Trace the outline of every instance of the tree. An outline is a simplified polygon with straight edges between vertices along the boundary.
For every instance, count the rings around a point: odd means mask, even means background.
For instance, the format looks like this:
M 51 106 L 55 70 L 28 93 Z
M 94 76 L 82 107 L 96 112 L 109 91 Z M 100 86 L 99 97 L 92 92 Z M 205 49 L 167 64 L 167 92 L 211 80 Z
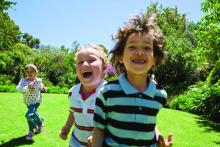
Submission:
M 220 12 L 220 1 L 218 0 L 204 0 L 204 1 L 201 5 L 201 9 L 204 13 L 204 15 L 201 19 L 198 25 L 197 35 L 198 41 L 197 51 L 198 55 L 204 57 L 202 61 L 204 62 L 208 62 L 211 64 L 215 64 L 215 63 L 220 57 Z
M 207 78 L 208 83 L 213 84 L 217 83 L 220 77 L 219 75 L 220 65 L 220 38 L 220 1 L 218 0 L 204 0 L 204 1 L 201 5 L 201 9 L 204 13 L 204 15 L 201 19 L 198 25 L 198 29 L 197 34 L 198 41 L 197 52 L 198 56 L 199 56 L 203 57 L 201 61 L 203 63 L 208 63 L 209 67 L 213 67 L 208 77 Z
M 25 44 L 31 48 L 37 48 L 35 49 L 39 48 L 40 44 L 40 40 L 37 38 L 35 38 L 31 35 L 27 33 L 23 33 L 20 35 L 20 39 L 21 43 Z
M 183 90 L 188 86 L 192 84 L 197 81 L 199 77 L 197 73 L 197 66 L 195 62 L 195 57 L 193 51 L 195 47 L 196 43 L 195 35 L 194 30 L 197 26 L 192 22 L 188 21 L 186 18 L 186 14 L 179 13 L 177 7 L 173 8 L 167 7 L 164 8 L 162 5 L 158 7 L 158 3 L 152 3 L 147 9 L 146 13 L 153 12 L 157 13 L 157 22 L 162 30 L 165 37 L 165 47 L 168 52 L 168 56 L 165 64 L 160 65 L 157 69 L 155 73 L 157 79 L 160 84 L 164 85 L 170 95 L 177 94 Z
M 12 46 L 18 42 L 19 40 L 18 35 L 19 37 L 20 32 L 19 27 L 13 22 L 5 11 L 13 5 L 17 3 L 8 1 L 3 0 L 0 0 L 0 51 L 7 50 Z
M 2 11 L 7 10 L 12 7 L 11 6 L 11 5 L 15 5 L 16 3 L 17 2 L 13 2 L 5 0 L 0 0 L 0 12 L 4 12 Z
M 7 50 L 12 46 L 17 43 L 18 43 L 19 40 L 18 35 L 20 34 L 19 27 L 16 25 L 14 23 L 7 14 L 8 13 L 0 12 L 0 49 L 1 51 L 6 50 Z

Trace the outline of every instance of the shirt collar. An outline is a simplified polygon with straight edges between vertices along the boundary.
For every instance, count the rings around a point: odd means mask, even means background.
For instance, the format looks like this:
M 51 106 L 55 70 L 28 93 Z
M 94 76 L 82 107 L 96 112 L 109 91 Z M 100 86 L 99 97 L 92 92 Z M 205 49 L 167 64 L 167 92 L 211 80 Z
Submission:
M 80 100 L 84 100 L 84 101 L 88 99 L 89 101 L 97 98 L 96 97 L 96 96 L 99 91 L 99 89 L 103 87 L 103 85 L 107 83 L 105 80 L 102 80 L 99 84 L 95 90 L 94 88 L 94 90 L 91 94 L 90 93 L 88 97 L 84 99 L 82 95 L 81 96 L 80 91 L 82 84 L 83 83 L 79 83 L 76 88 L 77 94 L 76 92 L 76 97 Z
M 129 94 L 142 93 L 151 97 L 154 97 L 156 92 L 156 82 L 154 81 L 150 78 L 148 86 L 148 88 L 146 88 L 143 92 L 137 89 L 130 84 L 127 79 L 125 74 L 123 73 L 124 74 L 120 74 L 119 78 L 119 82 L 121 86 L 123 91 L 127 94 Z

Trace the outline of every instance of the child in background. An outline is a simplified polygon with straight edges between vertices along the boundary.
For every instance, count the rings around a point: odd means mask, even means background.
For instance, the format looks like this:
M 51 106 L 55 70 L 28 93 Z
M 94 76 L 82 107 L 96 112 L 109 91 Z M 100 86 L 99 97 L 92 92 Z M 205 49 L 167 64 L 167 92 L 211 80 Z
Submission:
M 16 88 L 19 91 L 23 93 L 24 102 L 27 106 L 28 110 L 25 116 L 27 120 L 29 128 L 29 132 L 26 137 L 27 140 L 31 140 L 34 134 L 35 133 L 39 133 L 42 131 L 43 127 L 43 120 L 39 115 L 37 111 L 38 107 L 39 107 L 42 100 L 42 97 L 41 92 L 45 92 L 46 91 L 46 87 L 44 85 L 41 78 L 37 78 L 37 74 L 38 72 L 37 67 L 33 64 L 29 64 L 25 67 L 24 72 L 26 77 L 21 79 L 19 83 Z M 34 132 L 34 128 L 35 130 L 37 132 Z
M 60 135 L 59 135 L 61 139 L 66 140 L 69 132 L 73 124 L 75 125 L 74 129 L 71 135 L 71 138 L 68 146 L 72 147 L 89 146 L 88 137 L 92 136 L 93 126 L 93 120 L 95 103 L 98 91 L 102 87 L 105 82 L 104 78 L 105 74 L 105 70 L 107 67 L 107 56 L 102 47 L 94 45 L 88 44 L 78 49 L 76 53 L 76 70 L 77 76 L 80 82 L 80 83 L 72 87 L 69 94 L 70 106 L 70 110 L 69 115 L 64 126 L 61 130 Z
M 168 136 L 168 140 L 165 141 L 156 128 L 156 116 L 160 109 L 166 104 L 167 94 L 165 90 L 151 78 L 150 74 L 155 66 L 162 62 L 166 55 L 164 48 L 163 34 L 159 27 L 155 24 L 156 14 L 149 14 L 147 15 L 143 15 L 137 16 L 129 21 L 124 27 L 120 29 L 116 35 L 116 44 L 111 52 L 112 53 L 111 62 L 117 73 L 120 74 L 118 80 L 113 81 L 106 84 L 104 86 L 99 92 L 96 102 L 94 120 L 94 127 L 92 147 L 98 147 L 113 146 L 117 147 L 126 146 L 148 146 L 152 147 L 159 146 L 171 146 L 172 143 L 171 134 Z

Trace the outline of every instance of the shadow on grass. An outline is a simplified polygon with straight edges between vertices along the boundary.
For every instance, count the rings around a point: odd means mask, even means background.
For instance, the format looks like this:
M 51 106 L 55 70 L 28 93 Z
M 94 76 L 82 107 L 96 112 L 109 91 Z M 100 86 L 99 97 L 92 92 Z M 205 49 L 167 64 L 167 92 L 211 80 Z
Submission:
M 201 117 L 195 117 L 196 120 L 200 127 L 201 127 L 205 128 L 205 132 L 215 131 L 216 132 L 220 132 L 220 123 L 216 123 L 205 118 Z
M 200 127 L 204 128 L 204 132 L 220 132 L 220 123 L 216 123 L 205 118 L 201 117 L 195 117 L 196 120 L 199 126 Z M 214 143 L 220 145 L 220 139 L 217 141 L 213 141 Z
M 30 144 L 28 145 L 30 145 L 34 143 L 34 141 L 32 140 L 26 140 L 26 134 L 25 136 L 17 137 L 19 138 L 14 138 L 10 140 L 7 142 L 1 141 L 1 143 L 0 147 L 13 147 L 23 145 L 27 144 L 26 145 Z

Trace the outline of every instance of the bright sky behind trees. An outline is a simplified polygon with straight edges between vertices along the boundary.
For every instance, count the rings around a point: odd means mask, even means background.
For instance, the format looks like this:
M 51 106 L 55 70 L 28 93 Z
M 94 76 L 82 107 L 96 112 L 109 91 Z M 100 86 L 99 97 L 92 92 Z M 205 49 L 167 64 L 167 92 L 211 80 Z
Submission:
M 61 45 L 65 45 L 65 47 L 71 47 L 74 40 L 78 41 L 82 45 L 88 43 L 98 44 L 102 44 L 109 49 L 113 46 L 111 35 L 115 33 L 119 27 L 121 27 L 126 20 L 130 17 L 135 14 L 139 12 L 145 12 L 148 6 L 153 2 L 157 2 L 156 0 L 85 0 L 17 0 L 17 4 L 13 8 L 17 10 L 9 10 L 9 14 L 11 18 L 20 28 L 23 33 L 30 33 L 34 38 L 40 38 L 41 44 L 54 46 L 55 47 L 60 47 Z M 200 5 L 203 0 L 158 0 L 158 4 L 162 4 L 165 8 L 165 6 L 173 7 L 177 6 L 180 13 L 187 13 L 187 18 L 196 22 L 197 22 L 203 13 L 200 9 Z

